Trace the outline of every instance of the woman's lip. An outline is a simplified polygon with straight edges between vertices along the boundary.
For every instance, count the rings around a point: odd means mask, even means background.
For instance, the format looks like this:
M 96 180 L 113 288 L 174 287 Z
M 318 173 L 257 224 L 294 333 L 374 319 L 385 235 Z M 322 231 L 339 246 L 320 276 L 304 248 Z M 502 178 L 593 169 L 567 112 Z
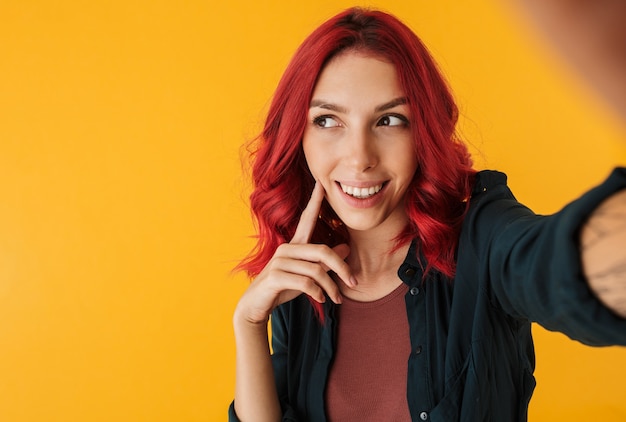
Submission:
M 361 187 L 363 188 L 342 184 L 340 183 L 339 185 L 343 192 L 347 194 L 355 197 L 359 199 L 364 199 L 372 196 L 376 194 L 381 190 L 382 190 L 383 184 L 378 184 L 373 186 L 367 187 Z
M 358 198 L 347 193 L 343 191 L 339 182 L 338 181 L 336 185 L 339 192 L 344 201 L 351 207 L 363 209 L 368 208 L 375 206 L 383 200 L 384 196 L 383 192 L 385 192 L 387 187 L 388 187 L 388 183 L 386 181 L 382 183 L 382 188 L 376 193 L 370 196 L 363 198 Z M 370 182 L 363 187 L 367 187 L 372 186 Z
M 336 182 L 340 185 L 349 186 L 359 188 L 367 188 L 374 187 L 380 185 L 384 185 L 386 182 L 386 180 L 374 181 L 353 181 L 339 180 Z

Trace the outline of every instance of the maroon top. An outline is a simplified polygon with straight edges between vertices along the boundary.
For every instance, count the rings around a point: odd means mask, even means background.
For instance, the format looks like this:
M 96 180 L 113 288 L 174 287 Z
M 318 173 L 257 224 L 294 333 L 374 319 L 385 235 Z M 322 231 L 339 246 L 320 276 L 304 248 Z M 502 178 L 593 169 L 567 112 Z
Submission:
M 343 304 L 338 307 L 337 322 L 336 349 L 326 388 L 326 411 L 329 420 L 345 422 L 390 421 L 411 421 L 407 399 L 407 367 L 411 349 L 409 335 L 409 329 L 404 296 L 409 288 L 403 282 L 399 287 L 383 298 L 370 302 L 359 302 L 343 297 Z

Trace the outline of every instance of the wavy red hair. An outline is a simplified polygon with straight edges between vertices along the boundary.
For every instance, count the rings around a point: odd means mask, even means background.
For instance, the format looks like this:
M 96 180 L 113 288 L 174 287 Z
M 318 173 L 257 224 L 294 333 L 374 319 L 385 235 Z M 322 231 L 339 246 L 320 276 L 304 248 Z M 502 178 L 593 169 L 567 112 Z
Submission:
M 254 188 L 250 198 L 252 212 L 258 226 L 258 241 L 256 247 L 237 267 L 254 277 L 265 267 L 279 245 L 289 241 L 294 233 L 301 213 L 310 197 L 314 182 L 306 163 L 301 142 L 307 120 L 309 105 L 316 81 L 326 63 L 338 54 L 351 49 L 381 57 L 395 65 L 410 111 L 418 168 L 407 194 L 406 209 L 411 223 L 397 237 L 398 248 L 416 238 L 428 263 L 426 271 L 434 268 L 451 277 L 455 271 L 455 255 L 460 228 L 466 210 L 475 172 L 467 148 L 457 139 L 455 131 L 458 115 L 458 110 L 448 87 L 426 47 L 408 27 L 392 15 L 379 11 L 353 8 L 340 13 L 324 23 L 306 38 L 296 52 L 278 84 L 263 130 L 254 147 L 252 155 L 252 176 Z M 320 220 L 312 241 L 332 245 L 348 241 L 348 234 L 326 202 L 322 208 Z M 319 315 L 321 308 L 313 303 Z

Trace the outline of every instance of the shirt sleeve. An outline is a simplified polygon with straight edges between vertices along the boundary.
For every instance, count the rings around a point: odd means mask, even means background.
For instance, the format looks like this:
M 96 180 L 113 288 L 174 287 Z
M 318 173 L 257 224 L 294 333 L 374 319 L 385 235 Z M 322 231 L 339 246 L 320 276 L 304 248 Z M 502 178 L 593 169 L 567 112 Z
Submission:
M 562 332 L 571 338 L 589 345 L 626 345 L 626 319 L 621 318 L 605 307 L 591 291 L 584 276 L 580 257 L 579 234 L 582 225 L 593 211 L 604 199 L 626 187 L 626 169 L 616 169 L 604 183 L 591 190 L 556 213 L 548 216 L 537 215 L 517 201 L 506 185 L 506 175 L 494 172 L 479 176 L 475 196 L 466 221 L 467 230 L 462 233 L 472 245 L 479 268 L 481 281 L 492 299 L 492 303 L 513 317 L 527 319 L 538 323 L 549 330 Z
M 236 414 L 234 406 L 234 400 L 230 405 L 228 411 L 228 421 L 231 422 L 241 422 Z M 282 421 L 285 422 L 297 422 L 297 420 L 293 414 L 293 410 L 288 410 L 283 416 Z
M 230 405 L 228 411 L 228 421 L 231 422 L 240 422 L 240 421 L 237 416 L 234 407 L 234 400 Z
M 272 341 L 272 361 L 278 396 L 283 415 L 282 422 L 296 422 L 299 420 L 294 409 L 289 402 L 288 365 L 288 333 L 286 312 L 285 307 L 278 307 L 272 314 L 271 319 Z

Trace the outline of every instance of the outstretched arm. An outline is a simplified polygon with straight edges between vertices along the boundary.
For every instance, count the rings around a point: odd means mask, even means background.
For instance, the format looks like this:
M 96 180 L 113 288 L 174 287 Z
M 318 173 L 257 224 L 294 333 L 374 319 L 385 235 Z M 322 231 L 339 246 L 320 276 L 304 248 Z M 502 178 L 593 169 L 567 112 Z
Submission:
M 582 228 L 580 241 L 581 247 L 581 257 L 585 274 L 590 288 L 605 305 L 619 316 L 626 318 L 626 190 L 622 190 L 608 198 L 595 210 Z

